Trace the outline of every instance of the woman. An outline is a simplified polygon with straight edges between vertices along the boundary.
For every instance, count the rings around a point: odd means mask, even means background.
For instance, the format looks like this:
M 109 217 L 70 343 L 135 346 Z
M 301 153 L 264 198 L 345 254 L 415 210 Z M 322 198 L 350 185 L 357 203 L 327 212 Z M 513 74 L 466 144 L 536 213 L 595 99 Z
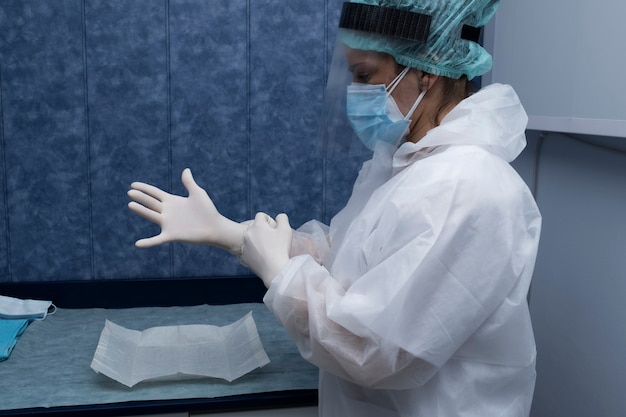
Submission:
M 260 212 L 252 223 L 240 224 L 221 217 L 204 191 L 196 185 L 187 169 L 182 176 L 190 198 L 176 197 L 143 183 L 132 184 L 130 209 L 163 227 L 160 235 L 136 242 L 140 248 L 174 240 L 217 245 L 236 254 L 262 279 L 268 289 L 264 300 L 297 344 L 302 356 L 320 367 L 320 415 L 325 416 L 528 416 L 535 382 L 535 347 L 526 299 L 537 251 L 541 219 L 530 191 L 509 164 L 525 146 L 526 115 L 513 89 L 495 84 L 469 96 L 469 79 L 488 70 L 482 49 L 461 47 L 452 54 L 433 53 L 451 21 L 471 18 L 482 24 L 495 12 L 496 1 L 482 0 L 448 1 L 366 1 L 386 6 L 350 4 L 344 8 L 342 42 L 352 83 L 347 90 L 347 117 L 360 139 L 374 150 L 373 158 L 363 165 L 347 206 L 333 218 L 329 228 L 313 220 L 293 232 L 284 213 L 273 220 Z M 429 41 L 396 40 L 396 34 L 367 33 L 350 14 L 389 18 L 388 7 L 397 4 L 397 11 L 431 15 Z M 392 19 L 406 21 L 407 17 L 395 15 Z

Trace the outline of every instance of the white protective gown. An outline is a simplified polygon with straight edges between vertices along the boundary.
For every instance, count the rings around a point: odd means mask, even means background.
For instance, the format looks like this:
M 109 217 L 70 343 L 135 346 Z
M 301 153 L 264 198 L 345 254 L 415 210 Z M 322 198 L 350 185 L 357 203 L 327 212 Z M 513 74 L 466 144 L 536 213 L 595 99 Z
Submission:
M 314 221 L 306 223 L 294 236 L 293 249 L 305 254 L 293 256 L 271 284 L 264 301 L 291 334 L 304 358 L 320 367 L 320 415 L 326 417 L 408 416 L 415 417 L 528 417 L 534 388 L 536 350 L 526 298 L 534 266 L 541 227 L 541 216 L 528 187 L 509 164 L 525 147 L 526 114 L 511 86 L 493 84 L 460 103 L 418 143 L 404 143 L 396 150 L 379 144 L 371 161 L 364 163 L 347 206 L 333 219 L 329 228 Z

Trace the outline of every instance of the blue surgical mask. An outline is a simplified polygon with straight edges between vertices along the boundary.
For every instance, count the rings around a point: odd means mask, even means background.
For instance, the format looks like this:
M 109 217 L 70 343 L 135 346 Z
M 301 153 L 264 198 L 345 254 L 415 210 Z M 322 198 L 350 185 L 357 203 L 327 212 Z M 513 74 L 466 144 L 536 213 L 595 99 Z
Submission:
M 26 319 L 13 319 L 9 320 L 0 318 L 0 362 L 6 360 L 15 346 L 19 338 L 28 326 L 30 321 Z
M 31 321 L 38 319 L 44 319 L 51 308 L 57 309 L 50 301 L 36 300 L 32 300 L 28 299 L 24 300 L 0 295 L 0 362 L 7 359 L 21 335 L 28 326 Z
M 407 66 L 386 89 L 384 84 L 376 85 L 353 83 L 347 87 L 347 113 L 348 119 L 355 133 L 369 149 L 374 150 L 377 140 L 396 145 L 409 133 L 410 118 L 427 91 L 420 94 L 406 116 L 402 114 L 391 94 L 396 87 L 409 70 Z

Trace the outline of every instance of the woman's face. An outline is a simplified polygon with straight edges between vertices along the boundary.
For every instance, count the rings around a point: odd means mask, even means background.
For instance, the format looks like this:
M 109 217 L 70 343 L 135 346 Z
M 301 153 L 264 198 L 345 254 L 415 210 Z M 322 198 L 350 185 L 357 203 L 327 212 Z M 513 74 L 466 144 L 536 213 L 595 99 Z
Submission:
M 370 51 L 357 50 L 347 48 L 348 69 L 353 74 L 353 82 L 357 83 L 378 84 L 383 84 L 388 85 L 398 74 L 398 67 L 391 55 Z
M 397 64 L 392 56 L 387 54 L 371 51 L 366 51 L 347 48 L 347 54 L 348 68 L 352 75 L 352 81 L 356 83 L 363 83 L 375 85 L 380 84 L 387 86 L 392 82 L 401 71 L 402 67 Z M 393 92 L 392 95 L 402 113 L 406 115 L 420 93 L 418 84 L 417 71 L 412 68 L 401 81 Z

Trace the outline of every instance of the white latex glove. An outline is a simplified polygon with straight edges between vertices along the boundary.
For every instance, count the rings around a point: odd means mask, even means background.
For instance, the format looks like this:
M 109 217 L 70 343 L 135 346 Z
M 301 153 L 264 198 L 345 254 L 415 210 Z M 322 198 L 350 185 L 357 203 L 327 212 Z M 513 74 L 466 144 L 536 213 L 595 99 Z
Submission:
M 235 254 L 240 255 L 243 242 L 243 234 L 247 226 L 230 220 L 220 214 L 205 190 L 196 184 L 190 171 L 187 167 L 182 173 L 181 180 L 189 195 L 188 197 L 173 195 L 151 185 L 139 182 L 132 183 L 128 195 L 133 201 L 128 204 L 129 209 L 136 214 L 159 225 L 161 229 L 160 234 L 152 237 L 138 240 L 135 245 L 140 248 L 146 248 L 173 241 L 217 246 Z
M 245 264 L 261 278 L 265 285 L 268 288 L 274 278 L 289 260 L 289 254 L 292 238 L 292 231 L 286 214 L 279 214 L 274 222 L 271 217 L 264 213 L 259 213 L 255 216 L 255 220 L 248 227 L 244 234 L 244 241 L 242 251 L 241 260 Z

